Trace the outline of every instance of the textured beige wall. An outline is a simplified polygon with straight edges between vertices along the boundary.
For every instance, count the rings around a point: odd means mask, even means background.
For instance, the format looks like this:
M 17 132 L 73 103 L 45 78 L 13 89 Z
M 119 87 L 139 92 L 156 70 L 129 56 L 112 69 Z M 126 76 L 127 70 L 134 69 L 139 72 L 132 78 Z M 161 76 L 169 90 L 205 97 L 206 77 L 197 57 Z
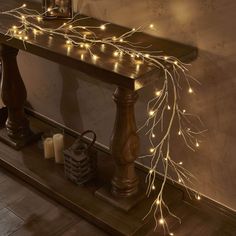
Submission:
M 134 1 L 126 0 L 78 0 L 78 6 L 82 12 L 92 16 L 127 26 L 136 27 L 145 24 L 154 23 L 157 27 L 156 36 L 165 37 L 197 46 L 200 50 L 199 57 L 192 65 L 190 73 L 201 81 L 202 86 L 196 88 L 196 94 L 190 98 L 186 97 L 184 102 L 187 108 L 200 115 L 209 131 L 202 141 L 200 150 L 194 153 L 188 151 L 179 145 L 178 140 L 174 140 L 172 152 L 176 159 L 184 161 L 185 166 L 199 178 L 195 188 L 204 194 L 236 210 L 236 163 L 235 159 L 236 147 L 235 143 L 236 131 L 236 108 L 235 110 L 236 90 L 236 38 L 235 23 L 236 1 L 232 0 L 138 0 Z M 109 145 L 109 137 L 113 126 L 115 109 L 111 97 L 115 87 L 94 80 L 80 73 L 25 53 L 21 53 L 19 60 L 19 65 L 28 90 L 29 101 L 36 110 L 76 130 L 93 129 L 97 132 L 99 141 L 105 145 Z M 136 109 L 138 124 L 141 124 L 145 117 L 145 104 L 153 90 L 153 85 L 139 91 L 140 97 Z M 144 144 L 143 150 L 148 149 Z

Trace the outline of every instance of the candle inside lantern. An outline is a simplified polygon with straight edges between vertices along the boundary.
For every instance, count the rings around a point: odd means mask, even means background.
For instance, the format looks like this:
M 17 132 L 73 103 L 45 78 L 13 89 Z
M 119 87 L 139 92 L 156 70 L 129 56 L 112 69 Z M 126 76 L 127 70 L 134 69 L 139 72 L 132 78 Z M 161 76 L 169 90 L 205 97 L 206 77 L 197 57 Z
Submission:
M 64 164 L 64 153 L 63 155 L 64 147 L 64 138 L 63 134 L 57 134 L 53 135 L 53 140 L 55 156 L 55 162 L 60 164 Z
M 43 143 L 44 145 L 44 155 L 45 159 L 53 158 L 54 156 L 54 150 L 53 139 L 51 138 L 46 138 Z

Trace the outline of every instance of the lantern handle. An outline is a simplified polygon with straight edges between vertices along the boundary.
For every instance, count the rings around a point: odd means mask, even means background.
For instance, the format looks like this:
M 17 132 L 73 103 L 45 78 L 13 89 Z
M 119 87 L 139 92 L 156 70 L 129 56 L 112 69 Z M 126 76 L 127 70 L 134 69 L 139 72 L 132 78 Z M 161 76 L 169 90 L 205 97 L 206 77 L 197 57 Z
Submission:
M 81 140 L 84 136 L 85 134 L 92 133 L 93 134 L 93 138 L 91 143 L 89 144 L 88 149 L 89 149 L 95 144 L 96 140 L 96 136 L 95 132 L 91 130 L 86 130 L 88 131 L 85 131 L 81 134 L 79 139 Z

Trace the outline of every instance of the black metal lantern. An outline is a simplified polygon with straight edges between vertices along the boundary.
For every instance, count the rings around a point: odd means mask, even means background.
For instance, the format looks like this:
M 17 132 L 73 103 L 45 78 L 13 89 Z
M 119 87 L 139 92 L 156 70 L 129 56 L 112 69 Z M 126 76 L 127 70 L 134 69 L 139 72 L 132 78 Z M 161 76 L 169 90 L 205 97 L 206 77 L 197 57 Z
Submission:
M 93 146 L 96 140 L 96 134 L 92 131 L 88 130 L 83 133 L 75 142 L 71 147 L 64 151 L 65 163 L 64 161 L 65 174 L 66 178 L 78 185 L 80 185 L 88 181 L 94 177 L 96 172 L 97 166 L 97 153 L 94 147 Z M 86 134 L 89 134 L 87 133 L 92 133 L 94 137 L 90 145 L 86 144 L 82 141 L 82 137 Z
M 43 0 L 42 5 L 43 3 L 44 17 L 47 19 L 63 18 L 64 19 L 72 18 L 73 14 L 72 5 L 72 0 Z

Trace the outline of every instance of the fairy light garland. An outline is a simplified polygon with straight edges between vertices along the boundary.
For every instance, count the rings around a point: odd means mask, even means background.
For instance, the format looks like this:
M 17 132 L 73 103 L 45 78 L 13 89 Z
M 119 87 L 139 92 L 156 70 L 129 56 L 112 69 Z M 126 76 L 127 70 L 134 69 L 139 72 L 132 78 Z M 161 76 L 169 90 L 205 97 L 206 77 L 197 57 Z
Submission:
M 191 117 L 195 117 L 201 122 L 200 118 L 191 114 L 185 109 L 181 109 L 179 105 L 181 88 L 180 82 L 181 78 L 187 85 L 189 94 L 195 94 L 190 82 L 191 76 L 187 76 L 187 65 L 176 58 L 169 55 L 156 55 L 156 51 L 148 51 L 146 47 L 141 47 L 139 43 L 134 43 L 129 40 L 131 36 L 146 29 L 145 27 L 134 28 L 119 36 L 114 36 L 103 38 L 99 38 L 93 30 L 105 31 L 109 26 L 109 22 L 98 26 L 88 26 L 80 24 L 89 17 L 78 18 L 78 14 L 70 20 L 56 28 L 47 28 L 42 26 L 43 15 L 54 10 L 49 8 L 46 12 L 42 13 L 27 8 L 26 3 L 21 6 L 8 11 L 1 12 L 1 14 L 11 16 L 17 19 L 20 24 L 12 26 L 5 34 L 11 38 L 17 38 L 25 42 L 30 40 L 30 35 L 46 34 L 53 36 L 60 36 L 64 38 L 68 53 L 75 47 L 84 48 L 86 51 L 80 54 L 80 59 L 83 60 L 87 51 L 90 55 L 94 63 L 99 60 L 99 56 L 93 53 L 93 46 L 100 43 L 100 49 L 103 53 L 107 45 L 114 48 L 112 56 L 121 60 L 124 55 L 129 56 L 135 65 L 136 73 L 139 71 L 143 63 L 148 63 L 155 67 L 162 70 L 164 74 L 162 88 L 155 92 L 155 96 L 147 103 L 147 111 L 148 117 L 145 123 L 139 128 L 138 132 L 142 130 L 147 130 L 145 134 L 149 138 L 150 148 L 148 154 L 139 158 L 150 158 L 150 164 L 149 171 L 146 177 L 147 188 L 146 193 L 148 197 L 154 191 L 158 191 L 156 199 L 152 204 L 145 218 L 153 214 L 156 223 L 155 229 L 160 225 L 168 235 L 172 236 L 174 233 L 169 230 L 168 223 L 165 218 L 166 213 L 167 213 L 181 222 L 180 218 L 173 214 L 165 202 L 163 196 L 163 192 L 167 179 L 180 183 L 188 190 L 187 184 L 192 184 L 193 175 L 184 167 L 183 161 L 176 161 L 171 157 L 170 140 L 174 129 L 173 124 L 177 120 L 179 128 L 176 134 L 182 138 L 186 146 L 193 151 L 201 146 L 198 138 L 205 130 L 200 130 L 191 124 Z M 162 163 L 164 171 L 161 187 L 157 189 L 155 185 L 157 174 L 157 168 Z M 114 61 L 114 71 L 118 71 L 119 61 Z M 148 29 L 155 30 L 155 24 L 149 24 Z M 201 196 L 197 193 L 195 196 L 197 200 L 201 200 Z M 167 124 L 164 125 L 164 119 L 169 116 Z M 169 175 L 169 169 L 174 173 L 175 177 Z M 87 30 L 83 34 L 82 30 Z

